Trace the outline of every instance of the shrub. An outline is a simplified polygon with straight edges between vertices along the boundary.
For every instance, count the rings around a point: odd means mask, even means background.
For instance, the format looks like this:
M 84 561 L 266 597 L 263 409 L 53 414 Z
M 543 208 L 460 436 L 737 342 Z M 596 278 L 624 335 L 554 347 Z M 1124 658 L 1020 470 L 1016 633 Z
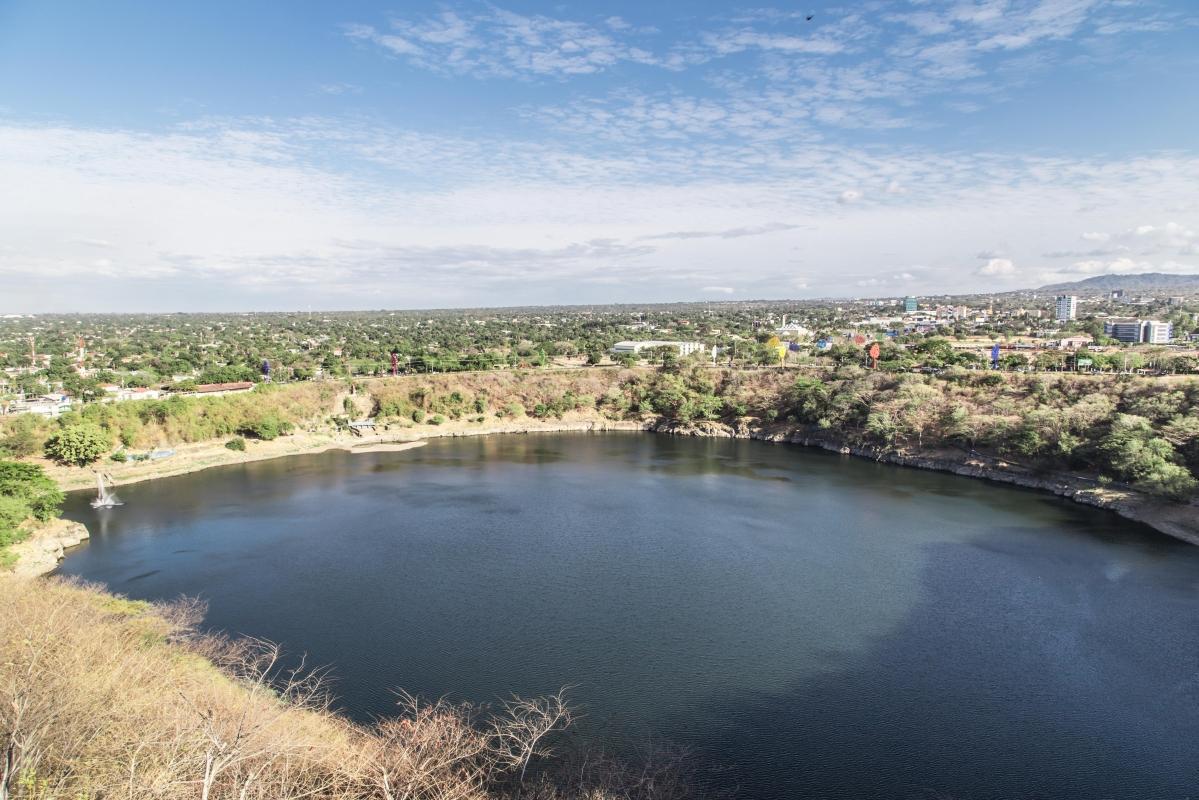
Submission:
M 447 420 L 442 415 L 438 414 L 429 419 L 429 423 L 433 425 L 439 425 L 443 424 Z
M 290 434 L 294 429 L 294 424 L 272 415 L 243 425 L 237 429 L 237 433 L 266 441 L 272 440 L 281 435 Z
M 420 424 L 425 421 L 426 415 L 423 410 L 418 408 L 412 412 L 412 419 L 415 423 Z
M 244 438 L 240 437 L 236 437 L 226 442 L 224 446 L 228 449 L 233 451 L 244 452 L 246 449 L 246 442 Z
M 24 520 L 30 517 L 44 521 L 57 517 L 64 495 L 38 465 L 16 462 L 0 461 L 0 551 L 25 537 L 18 527 Z M 8 559 L 0 552 L 0 561 L 7 563 Z
M 0 496 L 0 550 L 25 538 L 18 527 L 29 515 L 29 510 L 27 505 L 17 498 Z
M 125 463 L 127 460 L 127 454 L 123 449 L 114 453 L 109 456 L 110 460 L 117 463 Z
M 1187 469 L 1177 463 L 1178 457 L 1172 445 L 1167 439 L 1159 437 L 1148 419 L 1135 415 L 1117 414 L 1107 435 L 1100 441 L 1098 449 L 1118 478 L 1129 481 L 1151 492 L 1181 498 L 1195 492 L 1197 482 Z
M 0 439 L 0 454 L 18 458 L 28 457 L 35 454 L 42 446 L 42 437 L 37 433 L 38 421 L 33 415 L 18 415 L 11 424 L 7 435 Z
M 68 426 L 47 440 L 45 447 L 46 454 L 59 463 L 80 466 L 85 466 L 99 459 L 110 447 L 110 441 L 107 434 L 97 426 L 87 423 Z

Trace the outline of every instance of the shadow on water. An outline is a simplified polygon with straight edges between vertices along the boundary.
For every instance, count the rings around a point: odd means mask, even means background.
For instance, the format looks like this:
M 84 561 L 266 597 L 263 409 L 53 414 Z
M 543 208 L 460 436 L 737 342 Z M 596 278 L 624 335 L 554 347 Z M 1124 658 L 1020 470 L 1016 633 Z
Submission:
M 1132 539 L 1143 531 L 1105 532 L 1100 538 L 1130 546 L 1119 554 L 1088 546 L 1066 554 L 1040 531 L 1008 528 L 968 544 L 930 544 L 921 578 L 922 601 L 890 632 L 877 638 L 852 663 L 801 676 L 781 691 L 739 691 L 713 696 L 674 725 L 693 725 L 696 718 L 709 722 L 697 748 L 705 761 L 734 765 L 730 775 L 748 797 L 835 800 L 967 798 L 974 800 L 1056 799 L 1185 800 L 1199 795 L 1199 621 L 1195 548 L 1150 537 L 1148 549 Z M 1173 565 L 1141 556 L 1148 551 L 1177 555 Z

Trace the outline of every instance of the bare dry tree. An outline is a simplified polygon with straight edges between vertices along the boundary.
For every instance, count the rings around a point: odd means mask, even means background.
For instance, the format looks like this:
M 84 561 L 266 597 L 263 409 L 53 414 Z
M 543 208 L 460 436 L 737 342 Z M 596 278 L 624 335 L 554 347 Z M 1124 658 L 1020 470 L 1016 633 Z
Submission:
M 517 780 L 518 786 L 523 786 L 528 765 L 534 757 L 549 757 L 553 751 L 544 742 L 552 732 L 565 730 L 573 721 L 572 712 L 565 699 L 565 688 L 544 698 L 526 699 L 515 697 L 501 703 L 502 712 L 491 719 L 492 748 L 499 763 L 519 771 Z
M 409 693 L 400 693 L 401 716 L 380 721 L 371 729 L 363 761 L 367 769 L 367 782 L 387 800 L 468 800 L 487 797 L 486 789 L 492 773 L 491 754 L 488 737 L 475 723 L 475 709 L 468 705 L 452 705 L 443 699 L 427 704 Z
M 236 714 L 222 713 L 182 691 L 179 697 L 196 715 L 204 748 L 200 798 L 211 800 L 217 781 L 227 773 L 233 773 L 239 800 L 249 797 L 262 777 L 294 756 L 312 750 L 312 743 L 304 739 L 295 741 L 273 734 L 289 714 L 302 710 L 323 712 L 329 708 L 330 700 L 324 687 L 324 671 L 308 669 L 303 658 L 295 666 L 284 666 L 282 647 L 269 641 L 248 637 L 234 641 L 206 640 L 209 657 L 242 685 L 245 691 L 241 705 Z

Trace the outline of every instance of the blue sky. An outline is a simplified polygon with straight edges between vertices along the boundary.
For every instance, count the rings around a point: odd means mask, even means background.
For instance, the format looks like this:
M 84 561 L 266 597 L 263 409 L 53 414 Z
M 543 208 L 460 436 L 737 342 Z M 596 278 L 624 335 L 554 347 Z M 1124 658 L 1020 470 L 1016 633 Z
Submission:
M 834 5 L 448 3 L 0 2 L 0 311 L 377 308 L 918 294 L 1022 287 L 1097 274 L 1146 271 L 1199 272 L 1199 10 L 1190 3 L 1111 0 L 903 1 Z

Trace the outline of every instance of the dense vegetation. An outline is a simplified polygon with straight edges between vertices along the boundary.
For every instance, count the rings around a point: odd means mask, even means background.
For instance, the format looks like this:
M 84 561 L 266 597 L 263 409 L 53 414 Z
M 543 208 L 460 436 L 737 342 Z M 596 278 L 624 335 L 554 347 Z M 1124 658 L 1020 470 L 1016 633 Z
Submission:
M 1119 376 L 1025 375 L 951 368 L 932 374 L 870 370 L 848 365 L 828 371 L 742 371 L 700 368 L 666 370 L 602 370 L 583 375 L 465 376 L 383 382 L 370 387 L 380 418 L 423 419 L 425 414 L 442 414 L 456 420 L 514 416 L 559 417 L 575 412 L 593 412 L 612 419 L 653 417 L 682 422 L 754 420 L 759 423 L 791 428 L 834 441 L 884 450 L 982 452 L 1041 471 L 1078 470 L 1104 480 L 1124 482 L 1146 492 L 1184 499 L 1195 496 L 1199 471 L 1199 381 L 1175 382 Z
M 252 393 L 213 398 L 186 398 L 91 405 L 51 422 L 19 415 L 0 422 L 0 450 L 16 458 L 45 451 L 52 455 L 64 431 L 88 425 L 101 432 L 111 449 L 152 447 L 239 437 L 270 439 L 296 428 L 328 428 L 363 412 L 392 427 L 453 423 L 472 425 L 523 418 L 559 418 L 570 415 L 597 415 L 609 419 L 662 419 L 683 422 L 752 420 L 758 424 L 786 426 L 831 440 L 880 450 L 981 452 L 1042 471 L 1074 470 L 1175 498 L 1193 497 L 1199 472 L 1199 381 L 1063 373 L 1015 374 L 948 366 L 934 372 L 870 370 L 848 361 L 842 365 L 799 370 L 733 370 L 679 365 L 656 369 L 599 368 L 552 372 L 532 370 L 416 376 L 371 381 L 358 386 L 339 382 L 259 387 Z
M 0 569 L 7 565 L 12 560 L 7 548 L 28 536 L 28 528 L 22 525 L 28 520 L 48 521 L 57 515 L 64 498 L 62 493 L 54 482 L 45 475 L 41 467 L 33 464 L 9 461 L 0 461 Z

